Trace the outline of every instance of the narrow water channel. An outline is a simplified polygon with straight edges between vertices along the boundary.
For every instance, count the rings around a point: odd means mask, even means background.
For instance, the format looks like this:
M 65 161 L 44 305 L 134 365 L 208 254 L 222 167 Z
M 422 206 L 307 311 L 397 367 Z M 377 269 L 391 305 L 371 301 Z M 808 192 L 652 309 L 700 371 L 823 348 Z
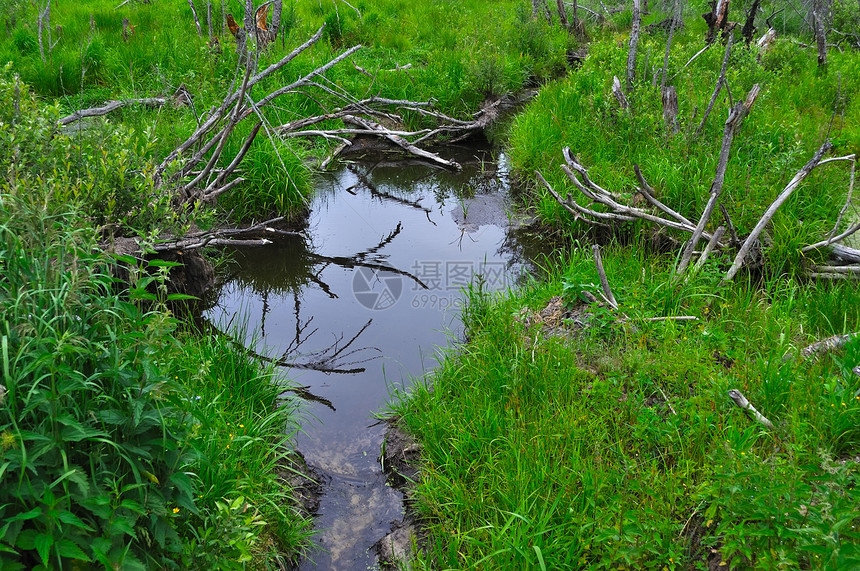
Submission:
M 451 155 L 465 166 L 457 175 L 419 164 L 356 162 L 319 178 L 305 236 L 285 238 L 268 247 L 236 251 L 235 264 L 206 318 L 220 328 L 245 320 L 250 334 L 257 333 L 256 349 L 275 357 L 288 353 L 292 363 L 314 364 L 328 372 L 293 366 L 283 374 L 331 404 L 309 403 L 297 445 L 309 463 L 328 477 L 316 522 L 318 550 L 300 569 L 368 570 L 378 566 L 370 547 L 390 531 L 392 523 L 402 518 L 402 497 L 387 485 L 377 459 L 385 430 L 372 416 L 383 409 L 393 390 L 406 388 L 416 378 L 435 366 L 437 350 L 458 340 L 462 289 L 479 274 L 488 289 L 500 289 L 513 285 L 534 257 L 509 213 L 509 182 L 505 156 L 495 157 L 487 148 L 464 148 Z

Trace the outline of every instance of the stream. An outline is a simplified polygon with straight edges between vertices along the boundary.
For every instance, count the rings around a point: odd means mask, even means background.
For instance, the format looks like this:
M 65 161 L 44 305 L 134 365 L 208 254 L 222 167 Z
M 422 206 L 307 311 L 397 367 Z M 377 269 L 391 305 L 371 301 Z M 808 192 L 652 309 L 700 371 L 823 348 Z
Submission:
M 517 284 L 541 250 L 509 213 L 509 174 L 505 155 L 495 156 L 490 148 L 469 146 L 449 149 L 446 157 L 463 163 L 463 171 L 455 174 L 410 161 L 348 163 L 318 178 L 308 223 L 302 236 L 285 237 L 264 248 L 237 249 L 217 296 L 217 302 L 203 316 L 224 331 L 234 323 L 246 323 L 247 343 L 268 356 L 285 356 L 294 366 L 284 369 L 284 375 L 328 403 L 308 402 L 296 444 L 309 464 L 325 475 L 326 481 L 316 522 L 318 548 L 298 567 L 303 570 L 363 570 L 379 568 L 371 546 L 389 532 L 393 523 L 403 518 L 402 494 L 388 486 L 378 460 L 385 428 L 375 417 L 393 396 L 436 365 L 438 350 L 461 338 L 460 313 L 466 286 L 479 274 L 486 290 L 498 290 Z

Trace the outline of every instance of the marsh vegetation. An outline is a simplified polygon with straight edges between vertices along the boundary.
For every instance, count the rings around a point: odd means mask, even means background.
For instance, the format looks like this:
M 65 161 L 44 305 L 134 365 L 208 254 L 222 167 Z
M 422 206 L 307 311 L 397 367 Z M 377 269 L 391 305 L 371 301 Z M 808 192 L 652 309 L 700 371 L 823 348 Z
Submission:
M 536 214 L 544 237 L 566 244 L 543 261 L 544 271 L 525 287 L 499 294 L 483 290 L 479 276 L 468 291 L 465 342 L 449 349 L 436 371 L 392 399 L 391 410 L 421 445 L 421 472 L 410 499 L 430 535 L 412 568 L 849 568 L 860 564 L 857 475 L 860 434 L 860 302 L 854 163 L 860 144 L 860 11 L 848 0 L 764 6 L 757 2 L 674 2 L 609 6 L 602 2 L 334 0 L 273 2 L 268 9 L 248 2 L 0 0 L 0 249 L 0 365 L 0 554 L 4 569 L 72 566 L 214 568 L 285 566 L 308 546 L 309 522 L 297 512 L 284 483 L 298 406 L 270 366 L 227 336 L 203 334 L 173 312 L 188 295 L 175 289 L 173 253 L 237 239 L 262 246 L 276 224 L 302 224 L 315 175 L 363 134 L 395 143 L 394 149 L 438 162 L 435 146 L 480 132 L 505 149 L 519 183 L 520 208 Z M 742 391 L 771 426 L 737 408 L 726 392 Z M 526 90 L 538 94 L 504 121 L 498 111 Z M 592 244 L 601 246 L 606 285 L 595 267 Z

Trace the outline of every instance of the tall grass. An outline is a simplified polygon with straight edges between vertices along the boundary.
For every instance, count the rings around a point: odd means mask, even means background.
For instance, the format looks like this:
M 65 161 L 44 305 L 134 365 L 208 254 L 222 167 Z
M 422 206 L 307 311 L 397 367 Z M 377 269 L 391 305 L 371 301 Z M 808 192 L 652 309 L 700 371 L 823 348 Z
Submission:
M 118 260 L 104 253 L 100 239 L 115 234 L 100 225 L 120 223 L 142 233 L 180 227 L 188 219 L 171 211 L 169 197 L 153 193 L 149 177 L 131 171 L 148 165 L 125 128 L 113 131 L 101 141 L 117 142 L 117 148 L 101 148 L 85 137 L 73 141 L 54 132 L 58 108 L 41 106 L 6 68 L 0 76 L 0 385 L 0 558 L 4 569 L 71 568 L 88 565 L 133 569 L 201 567 L 240 568 L 253 560 L 262 566 L 279 564 L 307 545 L 308 523 L 290 507 L 290 490 L 281 477 L 295 427 L 295 407 L 284 405 L 272 371 L 251 360 L 240 348 L 222 339 L 199 339 L 184 331 L 166 309 L 168 263 L 120 256 L 131 283 L 120 282 Z
M 837 357 L 802 363 L 793 355 L 814 336 L 857 330 L 857 316 L 822 330 L 819 314 L 841 315 L 844 305 L 821 301 L 816 287 L 775 280 L 771 296 L 746 284 L 715 294 L 720 275 L 704 271 L 681 285 L 670 282 L 671 260 L 653 260 L 630 248 L 606 252 L 604 260 L 619 303 L 631 320 L 623 324 L 594 308 L 590 327 L 568 340 L 524 324 L 523 316 L 543 309 L 550 297 L 598 281 L 588 249 L 572 251 L 564 272 L 521 292 L 489 300 L 474 290 L 466 317 L 470 340 L 394 407 L 402 422 L 420 439 L 424 452 L 423 470 L 416 493 L 418 510 L 428 519 L 432 540 L 423 564 L 437 568 L 521 569 L 619 568 L 701 568 L 724 561 L 732 568 L 848 568 L 860 562 L 855 459 L 860 443 L 855 425 L 860 406 L 858 377 L 848 370 L 859 362 L 857 341 Z M 738 388 L 778 427 L 770 433 L 734 408 L 725 393 L 731 388 Z M 696 314 L 697 322 L 644 322 L 641 317 Z M 858 302 L 856 288 L 842 284 L 832 293 Z
M 698 219 L 706 203 L 716 167 L 729 102 L 724 90 L 700 135 L 697 131 L 719 74 L 724 49 L 712 48 L 684 67 L 703 44 L 704 30 L 700 19 L 688 18 L 688 27 L 674 37 L 667 75 L 677 91 L 679 102 L 679 133 L 674 133 L 663 123 L 660 90 L 652 85 L 654 74 L 659 75 L 663 60 L 655 63 L 653 53 L 663 54 L 666 38 L 660 34 L 646 35 L 640 45 L 636 89 L 629 95 L 632 112 L 621 112 L 611 92 L 613 74 L 623 78 L 627 51 L 617 48 L 622 35 L 607 29 L 599 32 L 581 69 L 544 89 L 535 100 L 512 124 L 509 153 L 514 167 L 526 181 L 534 181 L 534 170 L 539 170 L 558 191 L 579 194 L 560 169 L 562 148 L 567 146 L 589 170 L 591 179 L 630 202 L 637 184 L 633 169 L 637 163 L 662 200 L 692 220 Z M 854 51 L 832 51 L 828 68 L 820 71 L 813 54 L 798 49 L 791 38 L 780 39 L 767 54 L 745 46 L 737 37 L 728 66 L 727 80 L 734 102 L 743 97 L 755 82 L 762 85 L 763 91 L 734 139 L 721 203 L 726 207 L 739 234 L 750 231 L 767 206 L 828 136 L 833 140 L 835 156 L 860 152 L 860 106 L 857 99 L 860 58 Z M 824 169 L 817 170 L 779 211 L 769 232 L 772 239 L 764 253 L 772 271 L 797 273 L 804 263 L 798 247 L 820 240 L 832 227 L 845 200 L 849 180 L 847 168 Z M 533 184 L 533 202 L 544 219 L 569 222 L 558 204 L 540 186 Z M 710 222 L 714 227 L 725 222 L 719 214 Z M 639 225 L 629 225 L 631 235 L 643 228 Z
M 273 63 L 311 36 L 323 24 L 327 25 L 324 39 L 269 80 L 259 84 L 251 95 L 257 98 L 309 72 L 353 44 L 365 45 L 352 59 L 365 73 L 346 63 L 327 72 L 325 83 L 359 98 L 369 94 L 395 99 L 434 100 L 442 111 L 467 116 L 487 97 L 497 97 L 562 74 L 569 40 L 564 30 L 533 19 L 523 2 L 481 0 L 407 3 L 399 0 L 354 3 L 354 8 L 336 0 L 288 2 L 284 2 L 283 37 L 258 55 L 261 68 Z M 220 41 L 218 49 L 208 46 L 208 29 L 198 38 L 187 2 L 129 3 L 120 8 L 106 0 L 52 3 L 51 21 L 54 46 L 43 62 L 36 41 L 36 5 L 14 2 L 7 13 L 16 26 L 0 31 L 0 62 L 11 61 L 24 83 L 59 105 L 63 112 L 89 107 L 108 99 L 159 95 L 169 97 L 183 84 L 194 98 L 194 108 L 156 111 L 126 110 L 106 118 L 107 123 L 132 125 L 139 146 L 145 147 L 145 158 L 160 159 L 197 127 L 197 117 L 222 100 L 234 78 L 238 64 L 233 36 L 221 28 L 222 9 L 242 21 L 241 4 L 213 1 L 213 36 Z M 328 153 L 327 142 L 304 145 L 279 143 L 268 151 L 259 146 L 248 163 L 250 178 L 241 193 L 225 199 L 225 208 L 237 214 L 260 205 L 269 210 L 302 209 L 309 169 L 293 158 Z M 302 92 L 280 99 L 278 105 L 261 110 L 270 128 L 297 118 L 331 111 L 331 105 L 319 94 Z M 285 169 L 273 154 L 287 146 L 293 149 Z M 410 127 L 420 126 L 427 118 L 407 117 Z M 124 18 L 134 30 L 123 34 Z

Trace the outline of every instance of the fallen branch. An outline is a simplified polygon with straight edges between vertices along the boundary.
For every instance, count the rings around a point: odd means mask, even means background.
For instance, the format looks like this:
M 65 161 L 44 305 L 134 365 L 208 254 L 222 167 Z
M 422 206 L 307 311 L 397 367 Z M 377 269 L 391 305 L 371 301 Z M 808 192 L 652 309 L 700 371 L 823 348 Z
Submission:
M 118 109 L 134 105 L 141 105 L 152 108 L 163 107 L 169 99 L 161 97 L 152 97 L 150 98 L 140 98 L 121 100 L 112 100 L 107 102 L 101 106 L 76 111 L 71 114 L 60 119 L 58 124 L 65 126 L 84 118 L 102 116 Z
M 705 249 L 694 266 L 694 271 L 699 271 L 703 266 L 706 261 L 719 242 L 725 231 L 725 227 L 720 225 L 714 233 L 711 239 L 708 243 Z
M 771 221 L 777 210 L 791 195 L 805 178 L 820 164 L 825 153 L 833 147 L 830 141 L 825 141 L 812 158 L 792 179 L 781 193 L 767 209 L 741 247 L 731 267 L 723 279 L 723 283 L 731 281 L 743 265 L 745 258 L 767 224 Z
M 728 395 L 737 407 L 744 411 L 747 417 L 760 423 L 769 429 L 773 429 L 774 427 L 773 423 L 760 413 L 738 389 L 733 389 L 728 391 Z
M 724 134 L 714 180 L 711 186 L 710 198 L 696 228 L 693 232 L 684 249 L 675 275 L 679 276 L 683 274 L 690 262 L 697 243 L 701 237 L 722 192 L 725 176 L 734 135 L 751 109 L 760 91 L 760 84 L 755 84 L 747 95 L 745 101 L 734 106 L 731 110 L 725 124 Z
M 394 134 L 386 129 L 381 125 L 370 120 L 351 115 L 343 116 L 343 121 L 348 124 L 358 125 L 363 129 L 369 131 L 374 131 L 378 134 L 401 148 L 406 152 L 451 170 L 458 171 L 463 168 L 456 162 L 447 160 L 434 153 L 420 149 L 401 136 Z
M 164 240 L 152 244 L 150 248 L 156 252 L 161 252 L 181 250 L 192 250 L 204 247 L 225 246 L 261 246 L 273 243 L 267 238 L 239 238 L 244 237 L 264 235 L 271 237 L 276 236 L 304 236 L 301 232 L 288 231 L 275 228 L 274 225 L 284 220 L 282 216 L 244 228 L 227 228 L 204 232 L 191 233 L 179 238 Z
M 606 300 L 613 310 L 618 310 L 618 304 L 614 296 L 608 281 L 602 262 L 600 251 L 600 247 L 597 245 L 593 245 L 592 248 L 595 265 L 596 266 L 603 293 Z
M 860 336 L 860 331 L 842 335 L 836 335 L 811 344 L 802 349 L 800 353 L 803 361 L 815 355 L 831 352 L 842 348 L 852 340 Z
M 579 220 L 598 226 L 607 226 L 599 220 L 612 221 L 632 221 L 638 219 L 648 221 L 669 228 L 691 233 L 695 230 L 695 226 L 687 219 L 679 213 L 665 205 L 654 196 L 654 191 L 645 180 L 638 166 L 633 166 L 641 183 L 638 192 L 644 196 L 648 202 L 672 218 L 670 219 L 655 215 L 638 208 L 621 204 L 617 196 L 596 184 L 590 178 L 587 171 L 571 154 L 569 148 L 565 147 L 562 152 L 566 163 L 562 168 L 577 189 L 594 202 L 610 208 L 610 212 L 603 212 L 582 206 L 568 196 L 565 200 L 553 189 L 540 173 L 536 173 L 538 178 L 556 200 Z M 702 235 L 709 239 L 712 235 L 704 231 Z
M 707 119 L 711 112 L 719 94 L 722 88 L 726 83 L 726 72 L 733 41 L 734 34 L 730 33 L 727 41 L 726 48 L 722 64 L 720 73 L 717 80 L 714 91 L 700 123 L 696 131 L 696 136 L 700 135 L 706 123 Z

